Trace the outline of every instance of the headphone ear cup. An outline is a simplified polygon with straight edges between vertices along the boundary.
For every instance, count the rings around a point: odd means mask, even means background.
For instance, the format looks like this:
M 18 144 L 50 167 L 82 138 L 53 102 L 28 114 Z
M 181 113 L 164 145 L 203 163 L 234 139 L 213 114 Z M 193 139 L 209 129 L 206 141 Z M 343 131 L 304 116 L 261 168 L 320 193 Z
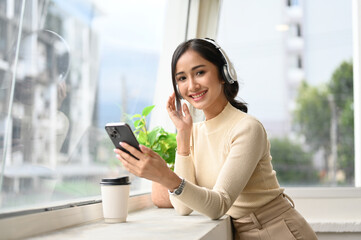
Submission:
M 233 84 L 234 82 L 234 81 L 228 71 L 228 68 L 226 63 L 224 66 L 223 64 L 223 76 L 225 79 L 229 84 Z

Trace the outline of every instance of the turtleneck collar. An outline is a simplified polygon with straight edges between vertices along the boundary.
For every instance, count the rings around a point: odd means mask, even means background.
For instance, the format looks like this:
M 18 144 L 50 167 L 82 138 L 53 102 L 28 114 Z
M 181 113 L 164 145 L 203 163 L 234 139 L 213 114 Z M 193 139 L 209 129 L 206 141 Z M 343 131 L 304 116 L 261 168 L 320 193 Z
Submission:
M 227 104 L 221 112 L 215 117 L 209 120 L 205 120 L 203 123 L 209 132 L 211 132 L 214 130 L 215 130 L 227 122 L 227 119 L 228 121 L 230 117 L 232 112 L 235 111 L 239 111 L 239 110 L 235 108 L 228 102 Z

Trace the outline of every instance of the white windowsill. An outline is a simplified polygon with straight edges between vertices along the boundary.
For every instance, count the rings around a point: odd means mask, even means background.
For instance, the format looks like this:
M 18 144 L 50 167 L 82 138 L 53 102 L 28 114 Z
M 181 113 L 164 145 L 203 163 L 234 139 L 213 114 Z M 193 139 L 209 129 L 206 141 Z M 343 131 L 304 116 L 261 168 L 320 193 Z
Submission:
M 228 215 L 217 221 L 213 221 L 206 217 L 195 212 L 188 216 L 179 216 L 174 209 L 160 209 L 152 207 L 136 212 L 130 213 L 126 223 L 116 224 L 106 224 L 103 220 L 99 220 L 83 225 L 58 231 L 48 234 L 42 235 L 32 239 L 91 239 L 106 238 L 113 239 L 120 236 L 124 239 L 169 239 L 170 235 L 174 239 L 232 239 L 230 219 Z M 361 221 L 356 222 L 345 219 L 342 220 L 330 217 L 334 211 L 330 211 L 330 215 L 319 217 L 315 219 L 308 219 L 309 223 L 318 235 L 332 233 L 336 234 L 343 233 L 349 233 L 356 234 L 361 237 Z M 296 205 L 300 205 L 300 211 L 304 210 L 304 206 L 302 200 L 295 198 Z
M 285 193 L 289 195 L 294 201 L 297 209 L 306 219 L 317 233 L 339 233 L 343 232 L 356 233 L 361 233 L 361 209 L 359 205 L 361 201 L 361 188 L 348 187 L 344 188 L 333 188 L 331 187 L 327 188 L 286 188 Z
M 126 223 L 108 224 L 101 220 L 81 226 L 66 229 L 52 233 L 35 237 L 29 239 L 39 239 L 43 240 L 50 239 L 75 239 L 79 240 L 92 239 L 152 239 L 163 240 L 174 239 L 185 240 L 200 239 L 205 240 L 232 239 L 231 227 L 230 222 L 230 218 L 226 216 L 219 220 L 214 221 L 197 213 L 193 213 L 189 216 L 180 216 L 172 209 L 160 209 L 152 207 L 141 211 L 130 213 Z
M 173 209 L 158 209 L 153 207 L 149 194 L 131 197 L 129 209 L 130 213 L 126 224 L 105 224 L 102 219 L 102 208 L 100 203 L 41 213 L 0 219 L 0 239 L 25 238 L 31 236 L 38 236 L 32 239 L 58 238 L 63 239 L 69 238 L 86 239 L 96 239 L 96 236 L 113 236 L 126 234 L 131 239 L 137 239 L 141 234 L 153 236 L 160 240 L 164 236 L 171 236 L 176 235 L 185 239 L 208 239 L 207 236 L 222 234 L 229 234 L 230 226 L 229 218 L 225 217 L 219 221 L 213 221 L 197 213 L 187 217 L 178 215 Z M 291 196 L 296 205 L 296 209 L 306 218 L 318 235 L 326 234 L 351 234 L 361 237 L 361 209 L 358 205 L 361 201 L 361 188 L 286 188 L 285 193 Z

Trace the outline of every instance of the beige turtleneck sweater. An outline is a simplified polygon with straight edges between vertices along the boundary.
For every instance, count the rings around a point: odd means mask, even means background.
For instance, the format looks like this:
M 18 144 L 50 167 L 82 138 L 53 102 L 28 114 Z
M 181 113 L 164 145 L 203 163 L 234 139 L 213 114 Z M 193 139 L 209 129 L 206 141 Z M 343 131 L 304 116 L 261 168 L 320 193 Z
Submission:
M 284 191 L 279 185 L 271 163 L 270 146 L 266 133 L 261 123 L 253 117 L 235 108 L 229 102 L 222 112 L 214 118 L 193 125 L 191 140 L 191 154 L 187 156 L 176 155 L 175 172 L 186 180 L 183 192 L 178 196 L 170 195 L 171 202 L 178 213 L 182 215 L 188 215 L 194 210 L 213 219 L 218 219 L 226 213 L 234 218 L 239 218 L 266 204 Z

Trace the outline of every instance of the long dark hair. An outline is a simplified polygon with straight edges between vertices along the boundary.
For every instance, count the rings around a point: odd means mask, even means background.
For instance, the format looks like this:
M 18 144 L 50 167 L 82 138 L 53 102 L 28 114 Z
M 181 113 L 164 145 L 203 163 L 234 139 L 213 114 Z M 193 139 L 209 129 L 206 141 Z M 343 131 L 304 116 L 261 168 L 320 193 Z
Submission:
M 181 96 L 177 88 L 177 83 L 175 78 L 176 70 L 176 65 L 179 59 L 187 50 L 191 49 L 195 51 L 203 57 L 203 58 L 217 66 L 219 73 L 224 82 L 224 86 L 223 90 L 227 100 L 229 101 L 232 106 L 246 113 L 248 109 L 246 103 L 239 101 L 235 99 L 239 90 L 239 85 L 236 80 L 232 85 L 223 77 L 223 67 L 226 63 L 220 51 L 211 43 L 205 40 L 201 39 L 191 39 L 180 44 L 176 49 L 173 54 L 171 66 L 173 87 L 175 94 L 177 107 L 181 106 L 180 103 Z

